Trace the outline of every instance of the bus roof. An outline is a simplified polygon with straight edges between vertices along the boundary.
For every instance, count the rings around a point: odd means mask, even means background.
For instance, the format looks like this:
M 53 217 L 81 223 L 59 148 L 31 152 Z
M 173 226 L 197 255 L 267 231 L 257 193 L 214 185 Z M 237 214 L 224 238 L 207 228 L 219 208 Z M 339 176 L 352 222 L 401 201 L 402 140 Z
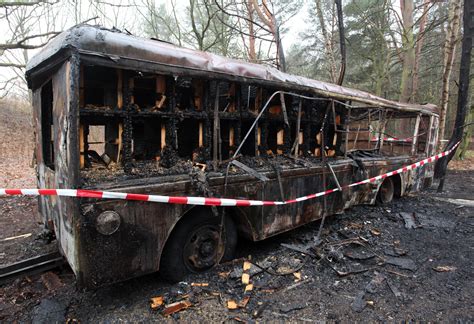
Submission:
M 66 58 L 64 52 L 70 50 L 77 51 L 81 55 L 90 55 L 109 59 L 118 67 L 126 67 L 126 62 L 135 61 L 142 62 L 141 66 L 154 65 L 160 65 L 163 72 L 167 68 L 174 71 L 183 70 L 205 73 L 223 79 L 241 79 L 246 82 L 264 82 L 274 86 L 280 86 L 284 89 L 302 90 L 309 91 L 319 95 L 340 100 L 350 100 L 371 106 L 376 106 L 398 110 L 415 112 L 419 111 L 429 114 L 439 114 L 436 106 L 432 104 L 410 104 L 393 101 L 363 91 L 345 87 L 330 83 L 311 79 L 282 72 L 272 67 L 237 60 L 210 53 L 181 47 L 164 42 L 129 35 L 116 30 L 112 30 L 90 25 L 79 25 L 63 32 L 56 37 L 28 62 L 26 74 L 29 81 L 35 71 L 51 63 L 51 58 L 56 56 Z

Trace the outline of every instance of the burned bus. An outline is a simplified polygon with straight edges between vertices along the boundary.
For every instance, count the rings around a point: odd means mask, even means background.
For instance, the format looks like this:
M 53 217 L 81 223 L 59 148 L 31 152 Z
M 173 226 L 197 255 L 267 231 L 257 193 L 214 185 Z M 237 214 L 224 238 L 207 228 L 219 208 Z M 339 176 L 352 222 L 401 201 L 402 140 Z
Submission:
M 330 188 L 342 186 L 390 171 L 428 156 L 434 152 L 437 139 L 438 114 L 435 106 L 398 103 L 365 92 L 284 73 L 273 68 L 231 59 L 154 40 L 135 37 L 118 31 L 91 26 L 79 26 L 59 34 L 27 64 L 27 78 L 33 101 L 38 184 L 40 188 L 72 188 L 173 196 L 223 197 L 262 200 L 289 200 Z M 78 283 L 93 287 L 159 271 L 167 279 L 178 280 L 189 273 L 207 270 L 222 260 L 231 257 L 238 238 L 259 241 L 360 204 L 386 203 L 395 198 L 430 185 L 433 177 L 432 165 L 425 166 L 360 186 L 347 188 L 324 197 L 278 206 L 255 206 L 215 207 L 135 201 L 47 196 L 39 197 L 39 212 L 56 236 L 60 250 L 76 275 Z

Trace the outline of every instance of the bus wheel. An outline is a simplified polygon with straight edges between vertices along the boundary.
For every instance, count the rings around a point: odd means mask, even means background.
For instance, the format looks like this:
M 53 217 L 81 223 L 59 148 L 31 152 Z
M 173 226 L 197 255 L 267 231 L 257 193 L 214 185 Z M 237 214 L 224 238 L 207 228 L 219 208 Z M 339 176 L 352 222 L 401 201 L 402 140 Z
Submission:
M 160 264 L 160 274 L 166 280 L 173 282 L 177 282 L 183 279 L 187 274 L 203 272 L 211 268 L 217 264 L 222 260 L 227 260 L 232 258 L 234 253 L 237 241 L 237 232 L 234 224 L 229 216 L 225 217 L 225 225 L 220 236 L 221 218 L 216 217 L 210 212 L 203 210 L 191 215 L 189 215 L 178 224 L 171 234 L 164 248 Z
M 377 194 L 377 202 L 381 204 L 385 204 L 390 203 L 393 199 L 395 190 L 394 189 L 394 184 L 391 178 L 386 178 L 381 185 Z

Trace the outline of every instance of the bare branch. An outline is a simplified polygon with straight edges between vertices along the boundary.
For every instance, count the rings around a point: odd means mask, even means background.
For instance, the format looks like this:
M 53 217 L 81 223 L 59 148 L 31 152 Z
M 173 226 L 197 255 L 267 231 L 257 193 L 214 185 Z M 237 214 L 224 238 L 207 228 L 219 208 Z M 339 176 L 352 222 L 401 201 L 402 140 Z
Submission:
M 220 10 L 227 15 L 239 18 L 240 19 L 242 19 L 259 27 L 269 33 L 271 33 L 273 32 L 262 25 L 257 23 L 256 22 L 251 20 L 246 17 L 231 13 L 227 11 L 221 6 L 220 5 L 217 0 L 214 0 L 214 2 L 219 9 Z
M 0 8 L 5 8 L 15 6 L 34 6 L 40 4 L 54 4 L 60 2 L 58 1 L 51 2 L 44 0 L 40 0 L 36 1 L 24 1 L 4 2 L 0 2 Z
M 17 68 L 22 69 L 20 68 L 24 68 L 27 66 L 23 64 L 8 63 L 4 63 L 0 62 L 0 67 L 4 67 Z

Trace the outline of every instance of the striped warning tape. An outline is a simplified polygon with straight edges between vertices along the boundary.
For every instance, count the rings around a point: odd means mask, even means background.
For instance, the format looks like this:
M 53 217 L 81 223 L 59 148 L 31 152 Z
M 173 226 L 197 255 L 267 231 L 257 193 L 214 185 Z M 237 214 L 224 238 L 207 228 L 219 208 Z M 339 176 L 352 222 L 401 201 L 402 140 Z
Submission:
M 9 195 L 52 196 L 75 197 L 105 199 L 112 199 L 144 201 L 174 204 L 201 205 L 212 206 L 266 206 L 285 205 L 300 202 L 330 194 L 338 191 L 364 184 L 373 183 L 391 176 L 412 170 L 437 160 L 448 155 L 461 143 L 459 141 L 452 149 L 390 172 L 357 182 L 337 188 L 331 189 L 289 200 L 283 201 L 267 201 L 243 199 L 217 198 L 195 197 L 188 197 L 153 195 L 113 192 L 77 189 L 0 189 L 0 196 Z

